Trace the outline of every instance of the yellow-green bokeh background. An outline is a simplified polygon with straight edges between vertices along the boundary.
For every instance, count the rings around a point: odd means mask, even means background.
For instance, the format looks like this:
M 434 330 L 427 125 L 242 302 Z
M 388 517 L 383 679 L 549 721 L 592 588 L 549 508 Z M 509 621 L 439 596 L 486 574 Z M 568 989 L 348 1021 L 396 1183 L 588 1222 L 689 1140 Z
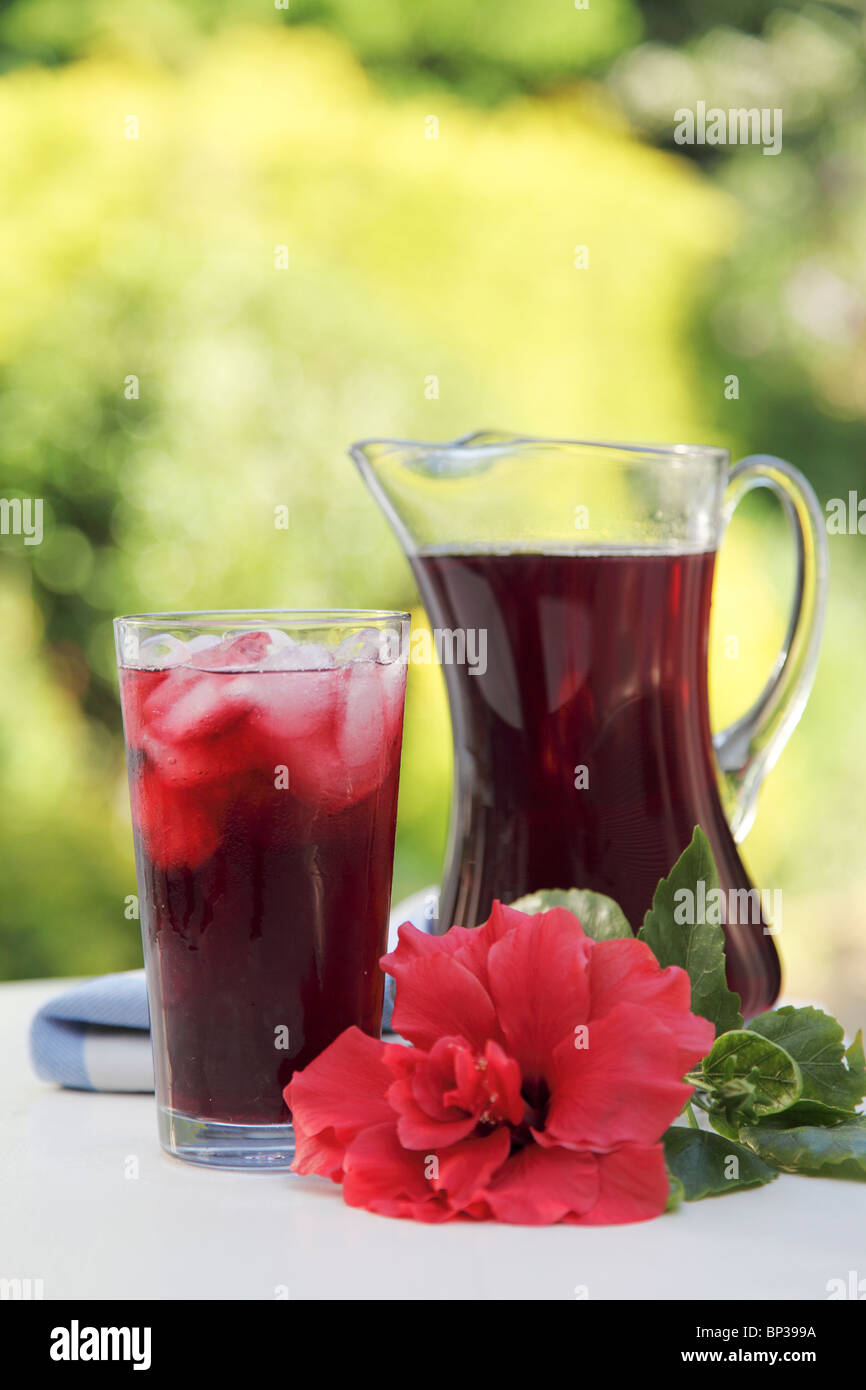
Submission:
M 810 429 L 788 430 L 779 373 L 750 348 L 709 344 L 708 327 L 728 310 L 727 279 L 760 310 L 763 268 L 754 240 L 762 206 L 749 193 L 758 175 L 780 187 L 779 238 L 790 251 L 786 208 L 808 148 L 773 161 L 741 149 L 740 176 L 652 145 L 600 75 L 514 89 L 480 102 L 457 82 L 388 81 L 360 55 L 349 24 L 292 24 L 247 4 L 220 7 L 220 22 L 200 29 L 179 3 L 139 7 L 127 26 L 104 24 L 61 61 L 40 59 L 38 42 L 0 77 L 0 203 L 0 493 L 46 498 L 46 537 L 39 548 L 0 538 L 0 857 L 0 975 L 85 974 L 139 963 L 138 925 L 123 914 L 134 876 L 109 623 L 114 612 L 210 607 L 411 606 L 423 622 L 406 562 L 344 452 L 350 441 L 370 434 L 442 439 L 481 426 L 566 436 L 703 441 L 743 452 L 784 450 L 828 499 L 843 483 L 866 494 L 857 401 L 822 383 L 861 369 L 862 341 L 816 344 L 810 397 L 792 368 L 784 386 L 809 413 Z M 866 536 L 831 537 L 832 588 L 824 653 L 811 706 L 765 790 L 745 855 L 756 882 L 784 889 L 783 951 L 788 994 L 825 1001 L 855 1025 L 866 1001 L 866 888 L 863 697 L 866 638 Z M 750 499 L 726 540 L 717 580 L 711 672 L 715 723 L 739 713 L 759 689 L 781 639 L 792 574 L 789 537 L 772 507 Z M 451 786 L 449 731 L 440 672 L 415 666 L 410 677 L 395 883 L 398 896 L 439 876 Z M 56 5 L 5 7 L 3 32 L 39 19 L 48 38 L 64 24 Z M 626 57 L 653 16 L 620 5 Z M 740 374 L 740 399 L 724 398 L 726 370 Z M 291 508 L 288 531 L 273 526 L 278 505 Z M 123 395 L 130 373 L 141 381 L 138 400 Z M 575 246 L 588 247 L 589 268 L 575 269 Z M 725 658 L 727 636 L 738 636 L 740 659 Z M 126 139 L 127 117 L 138 118 L 138 139 Z

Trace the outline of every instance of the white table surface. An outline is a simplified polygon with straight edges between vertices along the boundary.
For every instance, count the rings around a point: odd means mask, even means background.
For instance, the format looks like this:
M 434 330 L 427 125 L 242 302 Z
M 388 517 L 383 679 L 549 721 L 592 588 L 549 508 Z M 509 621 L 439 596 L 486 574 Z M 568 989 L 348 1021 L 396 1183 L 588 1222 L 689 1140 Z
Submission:
M 828 1279 L 866 1278 L 866 1184 L 783 1176 L 764 1188 L 684 1205 L 677 1213 L 647 1223 L 609 1228 L 521 1228 L 482 1222 L 432 1226 L 385 1218 L 345 1207 L 338 1187 L 322 1179 L 210 1171 L 168 1157 L 157 1144 L 153 1097 L 65 1091 L 39 1082 L 28 1064 L 27 1029 L 34 1010 L 69 981 L 42 981 L 0 985 L 0 1278 L 42 1279 L 44 1298 L 207 1299 L 575 1299 L 578 1286 L 592 1299 L 687 1298 L 826 1299 Z M 138 1178 L 129 1178 L 130 1159 L 137 1160 Z

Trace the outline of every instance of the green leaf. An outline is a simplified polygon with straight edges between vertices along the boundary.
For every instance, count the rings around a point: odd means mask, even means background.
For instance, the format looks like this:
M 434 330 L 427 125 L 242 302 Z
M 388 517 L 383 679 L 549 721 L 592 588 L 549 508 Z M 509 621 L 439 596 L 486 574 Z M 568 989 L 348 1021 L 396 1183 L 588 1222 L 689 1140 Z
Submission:
M 845 1053 L 842 1027 L 835 1019 L 816 1008 L 787 1006 L 764 1014 L 751 1021 L 748 1028 L 784 1048 L 799 1063 L 803 1082 L 801 1099 L 788 1118 L 791 1125 L 811 1123 L 832 1124 L 853 1114 L 866 1092 L 866 1072 L 860 1033 Z
M 777 1176 L 776 1171 L 747 1148 L 717 1134 L 683 1127 L 672 1127 L 665 1133 L 663 1140 L 669 1174 L 682 1183 L 687 1202 L 767 1183 Z
M 669 1188 L 669 1193 L 665 1208 L 665 1213 L 670 1213 L 677 1210 L 685 1198 L 685 1189 L 681 1181 L 668 1170 Z
M 788 1109 L 799 1099 L 803 1088 L 802 1076 L 798 1064 L 783 1047 L 758 1034 L 743 1029 L 730 1031 L 717 1038 L 711 1051 L 703 1062 L 701 1072 L 703 1087 L 709 1094 L 707 1108 L 723 1117 L 726 1126 L 731 1127 Z
M 857 1034 L 845 1054 L 849 1067 L 857 1076 L 862 1076 L 866 1086 L 866 1054 L 863 1043 L 862 1030 L 858 1030 Z
M 696 827 L 690 844 L 681 855 L 667 877 L 660 880 L 654 895 L 651 909 L 647 913 L 637 937 L 648 944 L 663 967 L 673 964 L 686 969 L 691 981 L 691 1006 L 693 1011 L 713 1022 L 717 1035 L 742 1026 L 739 997 L 728 989 L 725 976 L 724 933 L 721 926 L 703 922 L 691 924 L 676 920 L 682 913 L 682 898 L 678 903 L 677 894 L 690 893 L 693 905 L 698 901 L 700 882 L 704 885 L 706 894 L 718 887 L 718 875 L 708 840 L 700 827 Z
M 763 1124 L 743 1129 L 740 1137 L 760 1158 L 786 1171 L 845 1178 L 866 1181 L 866 1117 L 859 1116 L 833 1126 L 818 1126 L 804 1125 L 785 1129 L 776 1124 Z
M 633 932 L 621 909 L 614 900 L 602 894 L 580 889 L 560 890 L 549 889 L 538 891 L 520 898 L 509 905 L 526 913 L 535 914 L 557 907 L 565 907 L 577 916 L 586 934 L 598 941 L 633 937 Z
M 722 1110 L 707 1109 L 709 1121 L 715 1131 L 729 1140 L 738 1141 L 740 1134 L 740 1127 L 741 1121 L 735 1117 L 734 1121 L 729 1121 Z

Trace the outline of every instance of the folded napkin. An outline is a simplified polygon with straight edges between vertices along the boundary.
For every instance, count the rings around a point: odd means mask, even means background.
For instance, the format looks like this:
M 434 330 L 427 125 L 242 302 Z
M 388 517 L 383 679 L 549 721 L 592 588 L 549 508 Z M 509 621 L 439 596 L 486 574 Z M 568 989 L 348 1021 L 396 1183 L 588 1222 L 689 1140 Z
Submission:
M 143 969 L 98 977 L 68 989 L 42 1006 L 32 1021 L 30 1035 L 31 1060 L 38 1077 L 71 1088 L 100 1091 L 152 1092 L 154 1088 L 147 995 Z M 429 931 L 438 890 L 429 887 L 402 901 L 391 911 L 389 929 L 389 951 L 396 946 L 398 925 L 408 920 L 422 931 Z M 394 981 L 387 975 L 382 1031 L 391 1032 Z

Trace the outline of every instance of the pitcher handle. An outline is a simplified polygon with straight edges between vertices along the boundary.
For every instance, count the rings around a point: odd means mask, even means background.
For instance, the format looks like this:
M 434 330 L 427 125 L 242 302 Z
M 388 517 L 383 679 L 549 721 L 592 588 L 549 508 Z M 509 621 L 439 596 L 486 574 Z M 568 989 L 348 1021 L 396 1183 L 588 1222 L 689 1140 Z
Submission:
M 745 457 L 729 471 L 722 523 L 725 528 L 741 498 L 755 487 L 767 487 L 778 497 L 790 523 L 797 551 L 797 570 L 793 607 L 786 635 L 764 690 L 746 713 L 712 738 L 723 781 L 727 813 L 733 837 L 738 843 L 746 836 L 754 821 L 759 791 L 803 713 L 815 676 L 825 616 L 829 568 L 828 541 L 823 512 L 812 487 L 798 469 L 778 458 L 764 454 Z

